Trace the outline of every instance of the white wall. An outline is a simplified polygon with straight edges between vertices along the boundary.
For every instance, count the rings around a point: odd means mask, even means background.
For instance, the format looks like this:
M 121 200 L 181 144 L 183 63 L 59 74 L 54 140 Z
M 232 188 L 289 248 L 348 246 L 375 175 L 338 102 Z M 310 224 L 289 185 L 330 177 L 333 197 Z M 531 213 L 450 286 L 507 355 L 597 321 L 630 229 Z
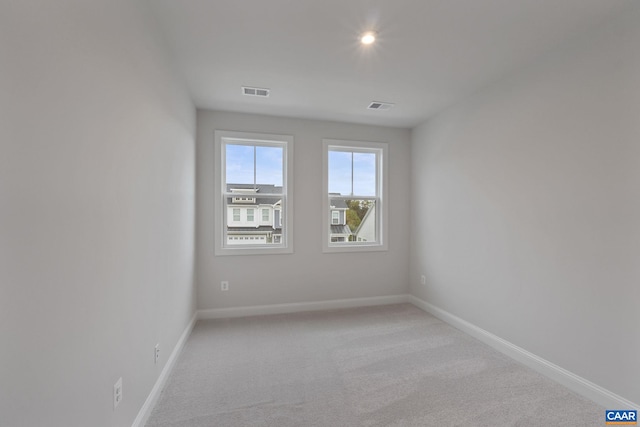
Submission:
M 130 1 L 45 0 L 41 1 L 3 1 L 0 10 L 0 426 L 130 426 L 149 393 L 177 340 L 195 311 L 193 268 L 194 247 L 195 111 L 181 83 L 174 76 L 149 13 Z M 112 386 L 122 375 L 124 399 L 115 412 L 112 406 Z M 153 364 L 153 347 L 158 341 L 161 346 L 161 365 Z
M 623 16 L 537 62 L 534 66 L 498 83 L 442 113 L 415 129 L 412 136 L 412 224 L 411 293 L 638 404 L 640 400 L 640 171 L 640 6 L 639 2 Z M 420 285 L 420 273 L 427 275 L 427 286 Z
M 316 301 L 404 294 L 408 292 L 409 178 L 408 173 L 410 130 L 320 121 L 281 118 L 224 112 L 198 111 L 197 122 L 197 238 L 198 308 L 207 309 Z M 289 255 L 233 256 L 214 256 L 214 133 L 215 129 L 294 135 L 294 175 L 292 179 L 294 187 L 294 253 Z M 390 223 L 389 250 L 384 252 L 322 254 L 322 138 L 385 142 L 389 142 L 390 176 Z M 220 280 L 230 281 L 230 291 L 220 292 Z

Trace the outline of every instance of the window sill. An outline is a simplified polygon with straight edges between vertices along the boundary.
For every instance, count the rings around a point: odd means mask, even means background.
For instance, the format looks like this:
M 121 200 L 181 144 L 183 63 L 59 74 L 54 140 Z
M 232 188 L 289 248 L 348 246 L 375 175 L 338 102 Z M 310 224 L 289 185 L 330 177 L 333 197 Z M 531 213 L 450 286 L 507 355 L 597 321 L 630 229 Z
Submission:
M 348 253 L 369 252 L 373 252 L 388 251 L 388 245 L 384 244 L 374 244 L 366 245 L 362 244 L 358 245 L 335 245 L 328 244 L 323 247 L 323 253 Z
M 240 256 L 263 255 L 285 255 L 293 253 L 293 248 L 289 247 L 282 247 L 278 248 L 216 248 L 214 256 Z

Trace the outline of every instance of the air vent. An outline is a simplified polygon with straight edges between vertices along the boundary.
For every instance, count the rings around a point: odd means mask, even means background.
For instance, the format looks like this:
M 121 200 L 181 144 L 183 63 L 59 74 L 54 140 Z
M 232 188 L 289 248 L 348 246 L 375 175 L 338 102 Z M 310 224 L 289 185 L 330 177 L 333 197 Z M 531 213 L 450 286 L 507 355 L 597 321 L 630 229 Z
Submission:
M 270 93 L 270 89 L 253 87 L 247 87 L 243 86 L 242 89 L 243 94 L 248 96 L 267 97 L 268 97 Z
M 393 103 L 381 102 L 374 101 L 370 103 L 370 104 L 367 108 L 372 110 L 376 110 L 383 111 L 390 110 L 394 105 Z

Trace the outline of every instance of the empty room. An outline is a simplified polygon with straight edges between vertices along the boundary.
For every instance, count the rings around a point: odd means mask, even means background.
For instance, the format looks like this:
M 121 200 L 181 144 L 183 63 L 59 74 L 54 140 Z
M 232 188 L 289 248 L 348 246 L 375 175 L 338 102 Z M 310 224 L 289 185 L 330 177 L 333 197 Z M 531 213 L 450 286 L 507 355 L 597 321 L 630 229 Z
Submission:
M 0 0 L 0 427 L 419 426 L 575 426 L 636 425 L 640 400 L 640 2 L 633 0 Z

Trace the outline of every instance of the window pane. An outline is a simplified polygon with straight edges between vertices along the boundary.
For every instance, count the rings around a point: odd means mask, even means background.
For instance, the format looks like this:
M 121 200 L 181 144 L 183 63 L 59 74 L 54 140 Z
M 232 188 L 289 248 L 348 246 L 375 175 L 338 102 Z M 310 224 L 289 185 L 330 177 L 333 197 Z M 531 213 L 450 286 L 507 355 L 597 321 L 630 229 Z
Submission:
M 328 185 L 329 193 L 348 195 L 352 194 L 352 190 L 351 186 L 352 182 L 352 152 L 334 151 L 329 150 L 328 155 Z
M 363 196 L 376 196 L 376 153 L 357 153 L 353 153 L 353 194 Z
M 256 184 L 263 185 L 268 185 L 275 186 L 268 192 L 278 193 L 282 193 L 283 179 L 283 147 L 256 146 Z
M 339 224 L 340 222 L 340 212 L 338 211 L 332 211 L 332 224 Z
M 254 147 L 252 146 L 231 144 L 226 144 L 226 175 L 225 179 L 227 184 L 254 184 Z

